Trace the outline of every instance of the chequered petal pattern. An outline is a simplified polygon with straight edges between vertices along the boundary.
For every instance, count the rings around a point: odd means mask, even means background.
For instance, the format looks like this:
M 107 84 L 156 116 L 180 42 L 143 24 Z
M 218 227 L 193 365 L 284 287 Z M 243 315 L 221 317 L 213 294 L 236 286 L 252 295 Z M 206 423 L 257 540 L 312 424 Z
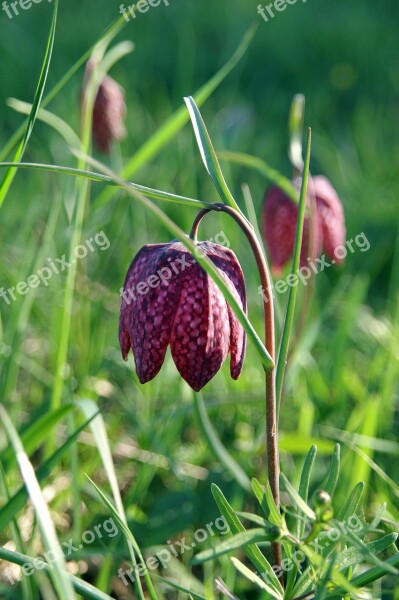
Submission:
M 179 241 L 166 244 L 155 244 L 142 248 L 130 265 L 124 284 L 120 318 L 119 338 L 122 354 L 125 359 L 132 347 L 137 372 L 140 382 L 144 383 L 155 377 L 163 363 L 168 344 L 170 346 L 173 359 L 180 374 L 194 390 L 200 390 L 217 373 L 230 351 L 231 355 L 230 369 L 233 378 L 237 378 L 240 374 L 245 353 L 246 336 L 242 327 L 217 286 L 183 245 Z M 245 311 L 246 307 L 245 285 L 242 270 L 233 252 L 216 244 L 201 242 L 199 247 L 216 265 Z

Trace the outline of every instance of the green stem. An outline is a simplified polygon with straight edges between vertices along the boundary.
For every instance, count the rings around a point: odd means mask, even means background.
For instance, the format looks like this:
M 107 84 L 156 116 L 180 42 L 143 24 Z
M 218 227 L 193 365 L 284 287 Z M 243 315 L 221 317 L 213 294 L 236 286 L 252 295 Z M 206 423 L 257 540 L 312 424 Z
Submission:
M 216 204 L 213 209 L 229 214 L 237 223 L 245 234 L 250 244 L 258 269 L 263 292 L 265 336 L 265 343 L 266 349 L 273 360 L 275 356 L 274 313 L 274 308 L 270 276 L 262 249 L 253 228 L 247 220 L 233 208 L 224 204 Z M 279 484 L 279 468 L 278 435 L 276 403 L 275 367 L 273 366 L 265 372 L 266 404 L 266 438 L 268 477 L 274 500 L 278 509 L 280 505 Z M 211 211 L 211 209 L 202 209 L 194 221 L 190 235 L 190 239 L 196 240 L 199 225 L 203 217 Z M 273 543 L 274 562 L 275 566 L 281 566 L 282 556 L 280 543 Z

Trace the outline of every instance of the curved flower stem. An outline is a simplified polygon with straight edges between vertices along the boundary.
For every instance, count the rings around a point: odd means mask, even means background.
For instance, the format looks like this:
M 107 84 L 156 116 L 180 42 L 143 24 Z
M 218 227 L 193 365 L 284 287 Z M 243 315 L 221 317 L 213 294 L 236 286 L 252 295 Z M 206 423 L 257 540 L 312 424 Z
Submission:
M 254 230 L 250 223 L 239 213 L 233 208 L 227 205 L 217 203 L 211 208 L 201 210 L 195 219 L 190 234 L 190 238 L 196 241 L 199 224 L 204 216 L 213 210 L 225 212 L 235 220 L 247 237 L 254 255 L 258 269 L 263 293 L 265 336 L 265 346 L 274 362 L 275 356 L 274 309 L 271 281 L 264 255 Z M 274 500 L 278 509 L 280 505 L 279 484 L 279 468 L 278 435 L 276 403 L 275 366 L 265 372 L 266 394 L 266 439 L 267 455 L 268 477 Z M 276 566 L 281 567 L 282 556 L 280 543 L 273 543 L 273 559 Z

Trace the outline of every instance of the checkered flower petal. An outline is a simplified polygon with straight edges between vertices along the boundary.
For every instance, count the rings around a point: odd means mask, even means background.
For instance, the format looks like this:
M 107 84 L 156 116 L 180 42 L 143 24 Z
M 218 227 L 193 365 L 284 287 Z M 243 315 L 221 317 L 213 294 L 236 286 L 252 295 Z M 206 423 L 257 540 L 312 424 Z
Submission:
M 231 355 L 231 376 L 236 379 L 241 372 L 245 351 L 246 336 L 242 327 L 217 286 L 195 259 L 179 241 L 166 244 L 149 245 L 141 249 L 129 267 L 124 286 L 120 317 L 119 338 L 123 358 L 127 359 L 128 351 L 132 348 L 137 373 L 141 384 L 153 379 L 163 364 L 167 347 L 170 345 L 172 357 L 180 374 L 194 390 L 199 391 L 218 372 L 230 351 Z M 215 244 L 200 242 L 197 249 L 210 257 L 217 267 L 244 310 L 246 311 L 245 285 L 241 268 L 233 252 Z

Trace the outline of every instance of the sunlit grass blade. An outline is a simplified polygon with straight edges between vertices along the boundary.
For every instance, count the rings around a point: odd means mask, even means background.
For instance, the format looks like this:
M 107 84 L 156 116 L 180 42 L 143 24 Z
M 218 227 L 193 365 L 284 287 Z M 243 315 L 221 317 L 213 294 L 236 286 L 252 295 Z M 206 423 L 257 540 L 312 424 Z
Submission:
M 220 151 L 218 154 L 220 160 L 229 162 L 249 168 L 258 172 L 264 176 L 270 181 L 283 190 L 289 198 L 291 198 L 297 205 L 299 197 L 298 192 L 289 179 L 284 176 L 278 171 L 270 166 L 263 160 L 257 157 L 247 154 L 228 151 Z
M 180 240 L 185 247 L 194 254 L 197 261 L 212 278 L 220 289 L 252 342 L 258 353 L 265 369 L 269 369 L 273 365 L 273 361 L 251 323 L 217 269 L 208 257 L 196 252 L 197 246 L 175 223 L 172 219 L 167 216 L 161 209 L 148 199 L 131 187 L 129 183 L 120 178 L 117 174 L 101 163 L 94 159 L 86 156 L 87 162 L 105 174 L 113 178 L 115 182 L 127 191 L 135 200 L 139 202 L 156 216 L 173 236 Z M 79 155 L 79 151 L 73 153 Z
M 37 114 L 37 119 L 51 127 L 62 136 L 68 146 L 79 147 L 81 142 L 78 136 L 68 123 L 53 113 L 44 109 L 40 108 Z M 32 104 L 13 98 L 7 98 L 7 104 L 14 110 L 22 114 L 27 114 L 29 115 L 32 109 Z M 15 163 L 15 167 L 21 167 L 22 163 Z M 12 165 L 14 163 L 3 163 L 4 166 Z
M 280 407 L 282 388 L 288 353 L 290 337 L 294 319 L 295 306 L 298 286 L 290 286 L 288 294 L 284 323 L 279 347 L 276 370 L 276 394 L 278 409 L 278 413 Z M 311 131 L 309 128 L 308 135 L 305 162 L 303 174 L 298 211 L 298 216 L 291 273 L 296 274 L 299 268 L 303 234 L 303 228 L 305 213 L 306 203 L 307 185 L 309 172 L 311 145 Z
M 103 183 L 114 186 L 120 185 L 111 177 L 98 173 L 80 169 L 47 164 L 33 163 L 17 163 L 18 168 L 23 168 L 27 169 L 40 170 L 71 176 L 85 178 L 89 179 L 93 181 Z M 186 205 L 198 209 L 211 207 L 212 204 L 199 200 L 177 195 L 130 182 L 126 182 L 131 188 L 141 193 L 148 198 L 163 201 Z M 0 163 L 0 169 L 11 165 L 14 163 Z M 77 137 L 79 145 L 79 139 Z
M 240 210 L 231 193 L 224 178 L 222 171 L 208 132 L 197 105 L 192 97 L 184 98 L 189 113 L 196 138 L 198 147 L 205 167 L 212 180 L 215 187 L 222 200 L 225 204 L 229 205 L 238 211 Z
M 156 576 L 156 579 L 163 582 L 164 583 L 168 586 L 175 590 L 184 592 L 188 594 L 193 598 L 197 600 L 206 600 L 206 598 L 198 593 L 188 589 L 182 585 L 168 579 L 164 577 Z
M 46 83 L 53 51 L 58 11 L 58 0 L 54 0 L 54 4 L 53 15 L 48 39 L 44 58 L 33 102 L 31 111 L 28 118 L 25 134 L 13 158 L 13 162 L 19 162 L 24 153 L 33 129 L 41 103 Z M 0 186 L 0 207 L 1 207 L 16 174 L 16 168 L 10 168 L 7 172 Z
M 107 498 L 95 483 L 88 477 L 88 479 L 93 486 L 103 504 L 111 513 L 117 522 L 125 537 L 127 542 L 131 544 L 139 560 L 139 564 L 134 561 L 133 567 L 135 574 L 134 580 L 136 591 L 140 600 L 145 600 L 140 577 L 143 576 L 145 580 L 151 600 L 158 600 L 147 567 L 140 549 L 135 538 L 126 523 L 120 515 L 118 511 Z
M 332 456 L 329 469 L 326 480 L 322 485 L 322 489 L 323 489 L 332 497 L 334 496 L 335 490 L 338 482 L 340 470 L 340 444 L 336 444 L 334 452 Z
M 363 494 L 364 488 L 364 482 L 358 482 L 353 489 L 342 507 L 336 516 L 339 521 L 344 522 L 351 516 L 355 514 L 358 510 L 361 499 Z
M 245 565 L 235 557 L 232 557 L 231 560 L 236 569 L 248 580 L 270 596 L 277 599 L 281 599 L 284 597 L 278 593 L 268 585 L 257 575 Z
M 283 527 L 284 520 L 278 509 L 274 500 L 269 481 L 267 479 L 264 489 L 261 485 L 257 479 L 253 478 L 251 482 L 252 488 L 255 495 L 265 515 L 270 522 L 275 525 L 279 527 Z
M 69 436 L 67 440 L 36 470 L 36 477 L 38 482 L 40 483 L 44 482 L 51 472 L 59 463 L 71 446 L 76 440 L 81 432 L 85 429 L 90 422 L 90 419 L 77 429 L 73 434 Z M 26 487 L 22 486 L 10 499 L 5 505 L 0 508 L 0 531 L 4 530 L 11 520 L 24 506 L 28 499 L 28 492 Z
M 251 488 L 250 481 L 244 470 L 241 467 L 228 452 L 218 436 L 211 422 L 207 413 L 205 404 L 201 393 L 196 393 L 194 396 L 194 405 L 198 420 L 203 434 L 209 446 L 235 480 L 248 492 Z
M 258 528 L 260 529 L 252 529 L 239 533 L 207 550 L 202 551 L 191 559 L 191 564 L 199 564 L 219 557 L 250 544 L 261 542 L 270 542 L 275 540 L 275 535 L 264 529 Z
M 70 574 L 66 573 L 67 578 L 77 593 L 87 600 L 113 600 L 113 598 L 105 593 L 95 588 L 90 584 L 77 577 Z M 0 559 L 22 566 L 26 564 L 33 564 L 34 557 L 29 556 L 18 552 L 13 551 L 3 547 L 0 547 Z M 44 561 L 42 565 L 44 571 L 51 575 L 51 569 Z
M 245 553 L 262 576 L 270 583 L 268 592 L 275 598 L 281 598 L 283 593 L 282 587 L 273 569 L 256 544 L 246 546 Z M 246 531 L 244 526 L 218 486 L 212 483 L 211 490 L 219 509 L 228 524 L 233 535 L 239 533 Z
M 342 551 L 337 557 L 337 566 L 342 570 L 363 562 L 367 556 L 370 556 L 370 553 L 375 556 L 388 548 L 395 543 L 398 537 L 398 533 L 390 533 L 375 541 L 363 545 L 368 549 L 364 552 L 360 547 L 351 546 Z M 385 570 L 387 565 L 384 563 L 383 565 L 380 564 L 376 565 Z
M 386 568 L 375 567 L 355 577 L 350 580 L 351 585 L 356 588 L 360 589 L 365 587 L 382 578 L 386 572 Z M 331 600 L 335 599 L 337 600 L 341 598 L 345 591 L 343 587 L 338 587 L 333 591 L 328 593 L 325 600 Z M 395 568 L 399 568 L 399 554 L 396 555 L 388 559 L 384 562 Z
M 312 521 L 316 521 L 316 516 L 314 512 L 301 497 L 292 485 L 284 474 L 285 473 L 281 473 L 280 477 L 285 489 L 289 495 L 292 501 L 301 512 Z
M 302 171 L 304 163 L 302 153 L 303 130 L 305 106 L 305 96 L 302 94 L 296 94 L 293 99 L 291 105 L 289 117 L 289 136 L 290 140 L 289 147 L 289 155 L 291 163 L 300 173 Z
M 368 562 L 382 569 L 385 569 L 386 573 L 389 573 L 398 576 L 399 572 L 396 568 L 389 564 L 381 560 L 375 555 L 378 553 L 373 551 L 373 547 L 369 544 L 365 544 L 362 540 L 359 539 L 353 531 L 349 530 L 345 534 L 347 540 L 363 555 L 363 560 Z M 394 544 L 397 539 L 398 534 L 393 534 L 390 536 L 384 536 L 388 539 L 385 541 L 390 542 L 388 546 Z M 382 546 L 379 552 L 383 550 Z
M 2 419 L 3 426 L 14 449 L 22 476 L 29 494 L 36 516 L 40 529 L 43 542 L 47 552 L 51 552 L 53 559 L 51 573 L 51 578 L 60 600 L 74 600 L 76 597 L 67 572 L 65 558 L 60 544 L 57 537 L 55 529 L 49 510 L 32 466 L 25 452 L 17 432 L 8 414 L 3 405 L 0 405 L 0 415 Z
M 41 444 L 45 441 L 45 432 L 49 431 L 73 409 L 73 404 L 68 404 L 56 411 L 50 411 L 45 413 L 39 418 L 35 418 L 25 430 L 19 433 L 20 437 L 26 453 L 29 455 Z M 12 447 L 7 447 L 0 455 L 0 460 L 7 470 L 9 464 L 15 457 Z
M 121 172 L 121 177 L 125 179 L 131 178 L 138 170 L 152 160 L 183 127 L 189 120 L 189 116 L 185 106 L 182 106 L 162 125 L 153 134 L 130 159 Z M 241 43 L 231 57 L 212 78 L 192 95 L 198 107 L 201 107 L 234 68 L 243 56 L 251 43 L 257 29 L 257 25 L 250 27 L 243 37 Z M 94 204 L 95 208 L 101 207 L 109 201 L 115 193 L 111 190 L 106 190 L 99 195 Z
M 310 449 L 308 454 L 305 459 L 301 475 L 300 483 L 299 488 L 299 496 L 307 503 L 308 499 L 310 480 L 311 475 L 315 460 L 317 452 L 317 447 L 313 445 Z M 306 520 L 298 519 L 296 525 L 296 537 L 301 539 L 305 530 Z

